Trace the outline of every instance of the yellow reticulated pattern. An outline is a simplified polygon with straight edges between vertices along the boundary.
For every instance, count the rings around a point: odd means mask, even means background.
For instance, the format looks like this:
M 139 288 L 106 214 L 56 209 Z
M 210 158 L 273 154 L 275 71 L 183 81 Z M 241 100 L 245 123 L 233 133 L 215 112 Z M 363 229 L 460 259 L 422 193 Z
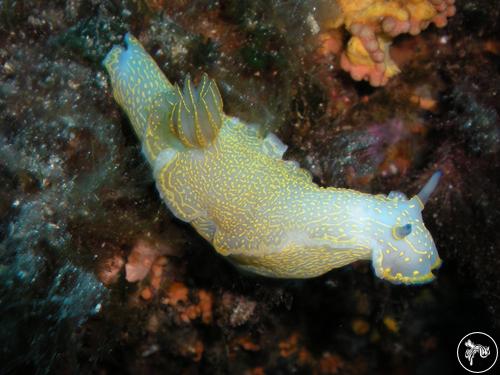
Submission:
M 130 35 L 125 35 L 125 48 L 115 45 L 104 60 L 104 65 L 110 75 L 114 97 L 127 114 L 143 146 L 143 150 L 151 165 L 159 193 L 171 212 L 179 219 L 190 223 L 200 235 L 212 244 L 216 251 L 243 269 L 266 276 L 288 278 L 315 277 L 335 268 L 360 260 L 371 260 L 376 275 L 391 282 L 410 284 L 428 282 L 434 277 L 432 271 L 439 267 L 440 261 L 434 242 L 422 219 L 421 213 L 426 197 L 434 190 L 438 177 L 432 177 L 416 198 L 408 199 L 401 193 L 393 192 L 387 196 L 366 194 L 347 189 L 323 188 L 313 182 L 310 174 L 295 162 L 282 159 L 287 147 L 273 134 L 262 135 L 253 127 L 236 118 L 223 115 L 222 101 L 215 83 L 205 75 L 196 88 L 188 77 L 182 90 L 171 84 L 137 40 Z

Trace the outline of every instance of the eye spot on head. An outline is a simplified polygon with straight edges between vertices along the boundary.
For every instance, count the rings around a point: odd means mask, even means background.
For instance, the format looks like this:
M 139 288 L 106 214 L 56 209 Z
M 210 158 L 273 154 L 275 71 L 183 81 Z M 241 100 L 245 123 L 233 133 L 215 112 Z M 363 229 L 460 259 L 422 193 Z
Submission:
M 402 240 L 412 232 L 412 225 L 410 224 L 405 224 L 407 225 L 395 225 L 392 229 L 392 236 L 397 240 Z M 399 224 L 399 220 L 398 223 Z

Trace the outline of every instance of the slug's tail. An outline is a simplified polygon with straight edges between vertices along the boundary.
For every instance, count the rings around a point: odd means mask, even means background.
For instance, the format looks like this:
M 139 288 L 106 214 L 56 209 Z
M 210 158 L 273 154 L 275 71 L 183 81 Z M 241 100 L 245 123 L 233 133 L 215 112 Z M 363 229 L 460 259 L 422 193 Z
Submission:
M 136 38 L 127 33 L 124 38 L 125 48 L 118 46 L 114 46 L 104 59 L 103 64 L 111 78 L 114 98 L 127 114 L 134 128 L 136 133 L 142 141 L 148 123 L 148 118 L 152 109 L 152 105 L 160 96 L 167 102 L 171 101 L 173 102 L 176 96 L 173 85 L 166 78 L 152 58 L 150 57 Z

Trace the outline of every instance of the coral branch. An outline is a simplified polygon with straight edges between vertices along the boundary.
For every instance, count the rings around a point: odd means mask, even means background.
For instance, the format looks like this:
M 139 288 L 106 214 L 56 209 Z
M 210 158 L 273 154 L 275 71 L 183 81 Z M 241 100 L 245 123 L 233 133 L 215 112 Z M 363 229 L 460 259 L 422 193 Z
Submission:
M 354 80 L 368 80 L 372 86 L 381 86 L 386 84 L 389 78 L 399 73 L 399 69 L 390 56 L 390 46 L 394 37 L 401 34 L 408 33 L 416 35 L 433 23 L 438 27 L 444 27 L 447 23 L 447 19 L 455 14 L 454 0 L 401 0 L 397 1 L 375 0 L 338 0 L 338 4 L 341 11 L 332 24 L 336 28 L 344 25 L 352 35 L 345 52 L 341 55 L 341 65 L 344 70 L 348 71 Z

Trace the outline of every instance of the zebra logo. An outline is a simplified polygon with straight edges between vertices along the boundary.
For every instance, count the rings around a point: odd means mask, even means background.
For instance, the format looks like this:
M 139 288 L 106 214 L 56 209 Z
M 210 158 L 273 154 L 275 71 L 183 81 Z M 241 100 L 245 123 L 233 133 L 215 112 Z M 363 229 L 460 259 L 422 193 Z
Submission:
M 492 369 L 496 362 L 498 357 L 498 348 L 492 337 L 487 334 L 480 332 L 472 332 L 462 338 L 457 348 L 457 357 L 459 362 L 464 369 L 472 373 L 483 373 Z
M 489 347 L 486 347 L 482 345 L 476 344 L 474 344 L 470 339 L 466 341 L 464 345 L 470 348 L 466 350 L 465 355 L 470 364 L 470 366 L 473 366 L 473 360 L 476 353 L 479 353 L 481 358 L 485 358 L 489 356 L 490 352 Z

